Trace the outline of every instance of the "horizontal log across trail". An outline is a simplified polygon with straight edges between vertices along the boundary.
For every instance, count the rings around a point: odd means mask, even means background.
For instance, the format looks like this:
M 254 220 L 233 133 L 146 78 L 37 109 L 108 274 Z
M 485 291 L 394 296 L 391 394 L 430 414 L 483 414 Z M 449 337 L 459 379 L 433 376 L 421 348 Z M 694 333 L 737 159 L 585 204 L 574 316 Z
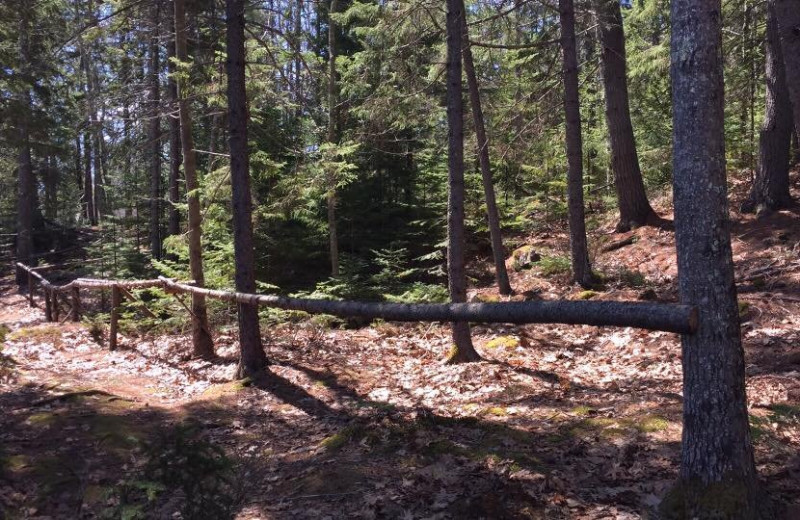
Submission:
M 693 334 L 698 328 L 698 315 L 696 307 L 670 303 L 567 300 L 487 303 L 409 304 L 326 300 L 242 293 L 201 288 L 162 277 L 156 280 L 111 280 L 80 278 L 61 286 L 54 286 L 28 266 L 18 263 L 18 267 L 24 270 L 41 282 L 45 290 L 46 299 L 51 295 L 69 291 L 76 302 L 75 309 L 79 308 L 77 297 L 78 289 L 119 291 L 140 288 L 159 287 L 170 293 L 202 294 L 210 298 L 237 303 L 308 312 L 314 314 L 328 314 L 340 317 L 378 318 L 389 321 L 436 322 L 508 323 L 517 324 L 546 323 L 578 324 L 600 326 L 632 327 L 685 334 Z M 58 298 L 53 298 L 56 306 Z
M 541 323 L 553 323 L 632 327 L 689 334 L 697 329 L 697 313 L 694 307 L 676 304 L 637 302 L 589 301 L 572 301 L 568 300 L 488 303 L 407 304 L 326 300 L 240 293 L 200 288 L 160 277 L 166 289 L 174 292 L 202 294 L 210 298 L 246 304 L 301 311 L 316 314 L 328 314 L 340 317 L 380 318 L 388 321 L 435 322 L 464 321 L 478 323 L 509 323 L 518 324 Z

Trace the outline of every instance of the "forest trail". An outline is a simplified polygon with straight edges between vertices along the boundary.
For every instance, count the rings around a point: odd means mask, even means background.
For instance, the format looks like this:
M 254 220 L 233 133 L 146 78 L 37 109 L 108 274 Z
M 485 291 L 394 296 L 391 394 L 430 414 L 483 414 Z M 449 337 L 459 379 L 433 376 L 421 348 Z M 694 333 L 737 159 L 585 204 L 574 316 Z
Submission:
M 680 348 L 677 335 L 639 330 L 548 325 L 474 327 L 475 342 L 486 361 L 454 367 L 440 363 L 451 342 L 447 326 L 380 324 L 356 330 L 329 329 L 315 322 L 281 325 L 264 332 L 272 370 L 262 382 L 230 383 L 236 363 L 236 337 L 226 328 L 215 336 L 220 358 L 213 362 L 191 359 L 186 336 L 122 337 L 119 351 L 109 353 L 106 341 L 96 342 L 90 324 L 50 324 L 4 279 L 0 296 L 0 323 L 8 327 L 1 358 L 0 505 L 13 518 L 111 518 L 128 512 L 137 518 L 213 518 L 513 518 L 646 519 L 678 472 L 681 412 Z M 796 265 L 800 236 L 795 215 L 785 211 L 765 221 L 739 220 L 733 231 L 747 359 L 748 387 L 758 469 L 769 491 L 800 508 L 800 336 L 800 266 Z M 606 287 L 590 295 L 537 268 L 512 273 L 512 285 L 532 298 L 675 299 L 673 234 L 653 229 L 597 238 L 598 248 L 636 235 L 631 244 L 596 256 L 595 268 L 607 275 Z M 529 237 L 528 244 L 545 255 L 563 250 L 564 232 L 553 230 Z M 497 298 L 491 289 L 471 292 L 473 300 Z M 207 496 L 187 511 L 184 495 Z

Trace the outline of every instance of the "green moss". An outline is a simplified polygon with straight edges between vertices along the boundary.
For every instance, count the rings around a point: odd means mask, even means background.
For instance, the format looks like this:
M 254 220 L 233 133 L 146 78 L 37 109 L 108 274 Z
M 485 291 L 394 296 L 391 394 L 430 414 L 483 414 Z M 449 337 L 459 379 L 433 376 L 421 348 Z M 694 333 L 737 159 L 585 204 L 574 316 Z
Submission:
M 571 413 L 575 415 L 584 416 L 589 415 L 592 411 L 593 413 L 594 409 L 588 406 L 584 405 L 581 405 L 576 407 L 571 410 Z
M 740 301 L 738 302 L 738 306 L 739 314 L 740 318 L 744 318 L 747 314 L 751 305 L 747 302 Z
M 26 423 L 32 426 L 37 427 L 48 427 L 54 424 L 58 419 L 58 415 L 51 412 L 43 412 L 37 413 L 31 415 L 26 419 Z
M 635 426 L 640 432 L 651 433 L 666 430 L 669 426 L 669 421 L 662 417 L 654 415 L 646 416 L 636 422 Z
M 591 290 L 586 290 L 577 294 L 576 299 L 581 300 L 588 300 L 593 298 L 599 294 L 597 291 Z
M 585 418 L 570 428 L 568 433 L 574 437 L 584 437 L 588 435 L 597 436 L 604 439 L 614 439 L 626 436 L 631 431 L 626 421 L 618 421 L 613 419 L 601 417 L 596 417 L 592 418 Z
M 329 451 L 338 451 L 353 440 L 363 435 L 364 431 L 362 426 L 357 424 L 347 426 L 335 434 L 326 438 L 321 441 L 320 446 Z
M 518 347 L 521 343 L 519 339 L 515 337 L 511 336 L 500 336 L 490 340 L 486 343 L 485 348 L 490 350 L 494 349 L 503 348 L 507 350 L 512 350 Z
M 489 407 L 482 410 L 481 415 L 488 415 L 502 417 L 509 415 L 507 409 L 502 407 Z
M 41 325 L 43 326 L 27 327 L 21 328 L 7 335 L 7 339 L 13 341 L 52 342 L 50 343 L 60 342 L 62 330 L 58 326 L 52 325 Z
M 0 464 L 2 464 L 3 468 L 12 472 L 19 472 L 24 470 L 30 466 L 30 461 L 27 456 L 20 454 L 15 455 L 11 455 L 3 458 Z

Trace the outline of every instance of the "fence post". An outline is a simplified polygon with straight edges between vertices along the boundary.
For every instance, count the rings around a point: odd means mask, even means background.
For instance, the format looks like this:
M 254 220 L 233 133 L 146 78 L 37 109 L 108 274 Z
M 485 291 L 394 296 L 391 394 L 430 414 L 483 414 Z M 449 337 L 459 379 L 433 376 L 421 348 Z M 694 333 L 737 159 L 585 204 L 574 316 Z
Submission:
M 71 289 L 72 309 L 72 315 L 71 317 L 73 322 L 80 322 L 80 302 L 79 287 L 74 285 Z
M 47 322 L 52 322 L 53 320 L 52 304 L 51 299 L 51 291 L 49 287 L 43 286 L 44 295 L 45 301 L 45 317 Z
M 112 285 L 112 302 L 110 330 L 110 350 L 116 350 L 117 346 L 118 320 L 119 320 L 119 309 L 121 302 L 121 292 L 118 285 Z
M 27 271 L 28 296 L 29 304 L 30 307 L 34 307 L 33 282 L 33 277 L 30 271 Z
M 52 317 L 54 322 L 58 323 L 60 320 L 60 313 L 58 297 L 58 291 L 54 289 L 51 292 Z

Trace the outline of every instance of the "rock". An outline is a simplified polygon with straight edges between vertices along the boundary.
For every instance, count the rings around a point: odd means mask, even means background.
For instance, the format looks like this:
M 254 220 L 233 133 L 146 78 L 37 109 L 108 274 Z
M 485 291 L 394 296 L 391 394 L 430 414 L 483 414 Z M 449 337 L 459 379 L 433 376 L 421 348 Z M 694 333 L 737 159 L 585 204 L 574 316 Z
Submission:
M 533 268 L 533 264 L 541 260 L 541 255 L 535 251 L 533 245 L 525 245 L 513 251 L 511 259 L 512 268 L 516 271 Z

